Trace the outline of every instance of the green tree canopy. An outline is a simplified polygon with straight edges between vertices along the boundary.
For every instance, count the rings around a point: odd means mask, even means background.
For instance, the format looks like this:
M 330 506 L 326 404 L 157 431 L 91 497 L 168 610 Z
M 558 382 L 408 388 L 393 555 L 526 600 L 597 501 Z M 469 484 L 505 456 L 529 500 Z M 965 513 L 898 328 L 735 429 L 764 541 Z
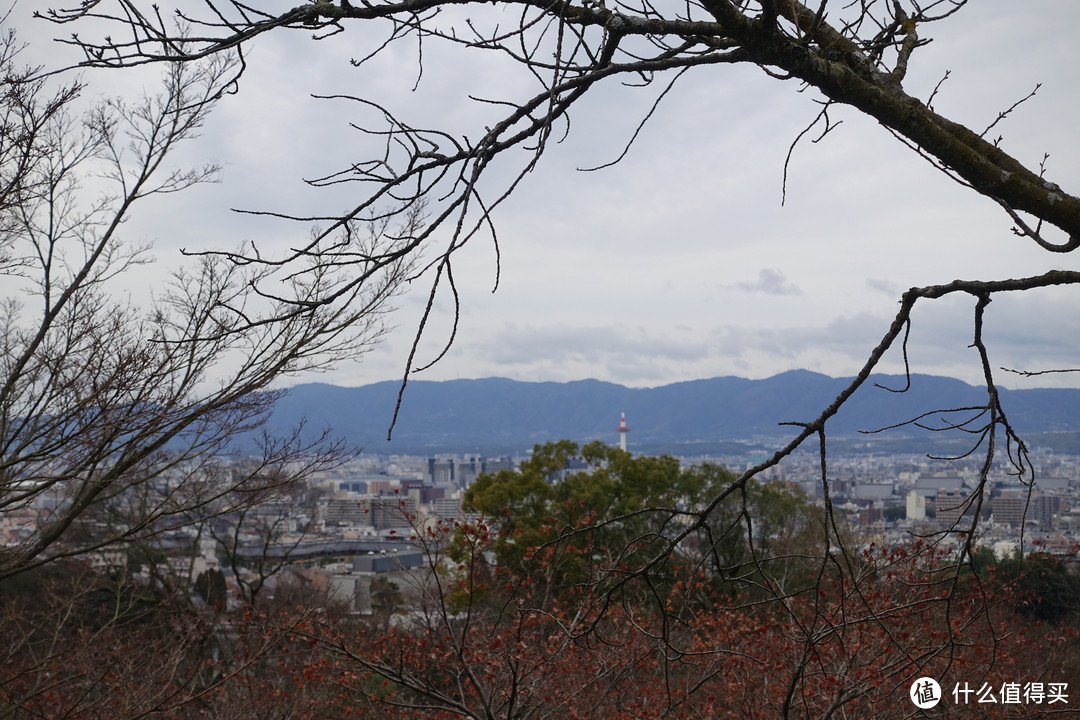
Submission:
M 505 470 L 480 476 L 465 492 L 464 510 L 483 516 L 494 532 L 490 540 L 491 560 L 504 572 L 520 577 L 540 576 L 559 588 L 589 582 L 617 582 L 621 574 L 646 566 L 652 579 L 668 585 L 676 580 L 682 567 L 706 566 L 718 585 L 761 583 L 763 566 L 781 563 L 793 566 L 791 558 L 811 554 L 822 534 L 820 514 L 799 490 L 782 483 L 747 482 L 739 491 L 730 492 L 736 477 L 724 468 L 710 463 L 684 468 L 675 457 L 635 455 L 596 441 L 582 447 L 566 440 L 536 446 L 531 458 L 516 471 Z M 792 577 L 792 567 L 781 570 L 771 567 L 774 583 Z M 455 554 L 459 561 L 469 555 L 461 546 Z M 584 465 L 584 469 L 566 472 L 571 465 Z M 711 502 L 727 490 L 721 503 Z M 666 554 L 673 542 L 677 552 Z M 470 536 L 460 534 L 459 544 Z

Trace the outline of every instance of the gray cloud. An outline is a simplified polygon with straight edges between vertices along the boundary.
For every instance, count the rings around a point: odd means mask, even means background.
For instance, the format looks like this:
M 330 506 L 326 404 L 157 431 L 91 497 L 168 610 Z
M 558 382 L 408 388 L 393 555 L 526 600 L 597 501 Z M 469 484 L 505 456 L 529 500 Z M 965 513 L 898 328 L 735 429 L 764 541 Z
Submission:
M 772 295 L 788 296 L 801 295 L 802 290 L 792 283 L 788 281 L 785 275 L 781 270 L 772 268 L 764 268 L 759 271 L 758 279 L 754 282 L 738 282 L 734 286 L 741 290 L 752 292 L 759 292 Z
M 492 362 L 509 365 L 526 365 L 540 361 L 561 360 L 565 359 L 588 362 L 604 362 L 636 356 L 648 357 L 658 360 L 697 360 L 706 355 L 704 345 L 663 334 L 649 333 L 642 328 L 614 325 L 588 327 L 584 326 L 556 325 L 538 327 L 507 324 L 489 336 L 486 341 L 470 344 L 485 355 Z

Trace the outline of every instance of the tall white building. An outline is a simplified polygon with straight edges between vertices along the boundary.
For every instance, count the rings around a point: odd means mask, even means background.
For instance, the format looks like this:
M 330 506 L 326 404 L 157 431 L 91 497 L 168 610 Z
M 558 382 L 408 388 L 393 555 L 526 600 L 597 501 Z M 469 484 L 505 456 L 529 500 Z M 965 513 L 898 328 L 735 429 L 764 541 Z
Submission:
M 907 496 L 907 518 L 913 520 L 924 520 L 926 517 L 926 498 L 915 490 L 911 490 Z

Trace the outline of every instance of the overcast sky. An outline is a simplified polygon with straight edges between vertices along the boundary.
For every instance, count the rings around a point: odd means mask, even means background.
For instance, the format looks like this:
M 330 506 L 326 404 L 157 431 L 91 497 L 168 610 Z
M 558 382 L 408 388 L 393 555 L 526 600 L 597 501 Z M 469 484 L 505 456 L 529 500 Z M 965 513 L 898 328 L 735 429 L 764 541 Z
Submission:
M 905 288 L 964 279 L 998 279 L 1078 266 L 1076 256 L 1053 256 L 1011 233 L 1009 220 L 995 204 L 955 184 L 858 112 L 837 107 L 832 118 L 843 123 L 818 144 L 802 143 L 791 158 L 786 205 L 781 207 L 783 164 L 790 143 L 818 112 L 814 93 L 767 76 L 757 68 L 715 66 L 693 71 L 668 95 L 623 163 L 591 174 L 576 170 L 615 159 L 661 88 L 601 87 L 576 108 L 568 141 L 552 148 L 495 217 L 501 241 L 501 281 L 494 295 L 495 255 L 489 242 L 466 247 L 455 268 L 464 303 L 458 341 L 444 360 L 418 378 L 431 380 L 501 376 L 530 382 L 595 378 L 636 387 L 726 375 L 760 378 L 800 367 L 840 377 L 854 373 L 884 334 Z M 179 246 L 233 247 L 242 239 L 258 239 L 261 247 L 297 241 L 303 228 L 230 214 L 231 207 L 309 212 L 341 211 L 349 197 L 313 193 L 300 182 L 363 158 L 361 138 L 349 128 L 351 105 L 309 98 L 311 93 L 349 93 L 378 99 L 416 125 L 444 124 L 477 137 L 486 112 L 468 94 L 519 96 L 517 71 L 494 57 L 441 56 L 429 42 L 424 74 L 415 93 L 416 61 L 404 44 L 373 64 L 356 70 L 347 63 L 377 38 L 355 22 L 340 36 L 315 44 L 304 32 L 266 36 L 249 49 L 250 68 L 237 95 L 226 99 L 187 158 L 220 162 L 225 168 L 222 182 L 146 206 L 130 231 L 155 240 L 160 264 L 174 263 Z M 935 42 L 915 53 L 905 87 L 924 100 L 946 71 L 951 73 L 933 102 L 938 111 L 979 131 L 1041 82 L 1040 92 L 995 129 L 1007 151 L 1031 167 L 1049 152 L 1047 176 L 1073 194 L 1080 192 L 1078 4 L 1055 0 L 976 0 L 970 8 L 931 29 Z M 987 334 L 995 365 L 1030 370 L 1080 366 L 1080 289 L 995 299 L 988 312 Z M 910 353 L 913 371 L 977 380 L 980 372 L 971 344 L 972 299 L 931 302 L 916 311 Z M 353 386 L 400 377 L 426 292 L 423 286 L 399 299 L 395 330 L 380 348 L 318 380 Z M 25 20 L 26 2 L 17 17 L 35 56 L 59 63 L 63 53 L 46 40 L 58 30 Z M 145 74 L 88 73 L 91 93 L 135 92 Z M 450 329 L 445 299 L 421 354 L 431 352 Z M 1078 375 L 1053 375 L 1009 386 L 1080 385 Z M 901 372 L 898 351 L 883 368 Z

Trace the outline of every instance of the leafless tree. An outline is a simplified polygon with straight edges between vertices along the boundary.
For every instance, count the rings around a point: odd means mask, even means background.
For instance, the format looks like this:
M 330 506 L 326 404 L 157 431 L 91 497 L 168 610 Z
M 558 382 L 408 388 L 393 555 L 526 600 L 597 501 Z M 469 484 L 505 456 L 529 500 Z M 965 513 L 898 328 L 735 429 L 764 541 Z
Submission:
M 357 268 L 323 268 L 274 280 L 274 296 L 258 293 L 269 279 L 268 268 L 207 255 L 176 264 L 167 283 L 139 288 L 140 271 L 155 262 L 148 245 L 130 239 L 126 222 L 146 199 L 176 193 L 217 178 L 213 164 L 187 169 L 171 167 L 176 148 L 198 135 L 205 118 L 235 81 L 239 65 L 227 55 L 164 66 L 159 91 L 137 99 L 87 100 L 80 81 L 61 80 L 20 64 L 22 47 L 6 16 L 0 20 L 0 191 L 0 508 L 4 537 L 0 550 L 0 605 L 5 651 L 0 688 L 0 715 L 140 717 L 155 712 L 176 716 L 189 705 L 198 716 L 212 691 L 277 652 L 278 632 L 250 614 L 238 620 L 211 603 L 200 607 L 192 591 L 191 559 L 171 556 L 162 539 L 179 534 L 192 536 L 218 516 L 238 516 L 301 491 L 310 476 L 351 456 L 352 448 L 300 426 L 291 435 L 271 436 L 260 428 L 280 393 L 272 384 L 291 373 L 317 369 L 363 353 L 381 338 L 383 314 L 410 268 L 408 258 L 383 264 L 362 283 L 341 291 Z M 398 235 L 386 224 L 342 224 L 332 237 L 365 253 L 390 252 L 422 224 L 419 208 Z M 293 619 L 315 612 L 318 604 L 306 601 Z M 343 300 L 335 305 L 322 302 L 325 292 Z
M 17 66 L 18 40 L 9 33 L 1 46 L 3 107 L 0 220 L 6 289 L 0 324 L 0 512 L 33 514 L 32 532 L 0 551 L 0 579 L 69 556 L 139 539 L 172 527 L 226 497 L 259 497 L 295 479 L 294 466 L 310 472 L 337 460 L 344 448 L 309 438 L 261 438 L 256 430 L 277 396 L 270 383 L 291 372 L 314 369 L 362 352 L 381 336 L 381 314 L 407 270 L 406 263 L 386 264 L 367 283 L 341 291 L 352 270 L 321 267 L 278 283 L 278 299 L 260 297 L 250 289 L 267 278 L 266 269 L 206 255 L 178 268 L 165 286 L 145 289 L 147 297 L 126 301 L 112 289 L 151 261 L 148 249 L 124 237 L 124 223 L 139 202 L 215 179 L 215 166 L 173 170 L 167 162 L 172 150 L 193 136 L 235 76 L 235 60 L 223 55 L 198 63 L 176 63 L 166 66 L 161 94 L 133 102 L 105 101 L 80 114 L 78 84 L 53 88 L 54 82 Z M 357 226 L 341 227 L 354 247 L 393 246 L 398 242 Z M 240 449 L 258 456 L 250 473 L 239 471 L 228 458 Z M 322 302 L 324 293 L 344 293 L 350 302 L 334 306 Z M 246 432 L 255 450 L 235 445 Z M 282 312 L 297 305 L 309 304 L 303 312 Z
M 705 0 L 685 3 L 509 0 L 491 5 L 470 4 L 467 16 L 451 0 L 323 1 L 276 7 L 235 1 L 190 3 L 178 9 L 136 0 L 97 0 L 42 15 L 73 28 L 108 26 L 109 34 L 93 40 L 83 33 L 67 41 L 84 51 L 84 66 L 118 68 L 166 61 L 196 63 L 234 53 L 240 57 L 266 33 L 297 31 L 321 38 L 380 27 L 384 40 L 353 62 L 360 66 L 392 44 L 413 43 L 422 69 L 424 48 L 439 42 L 499 58 L 526 78 L 520 95 L 482 99 L 497 114 L 488 124 L 464 134 L 413 125 L 361 95 L 336 94 L 331 100 L 352 104 L 363 117 L 356 126 L 382 142 L 381 152 L 351 160 L 340 171 L 309 181 L 318 188 L 349 184 L 359 189 L 359 201 L 320 219 L 324 226 L 308 243 L 281 256 L 265 257 L 254 247 L 211 251 L 205 258 L 254 273 L 253 287 L 274 306 L 257 320 L 222 300 L 211 311 L 221 327 L 215 339 L 244 336 L 270 320 L 287 323 L 317 309 L 337 309 L 385 267 L 413 256 L 431 239 L 442 247 L 426 267 L 432 291 L 405 369 L 405 378 L 416 368 L 415 353 L 438 292 L 446 288 L 458 302 L 452 269 L 455 253 L 474 238 L 487 237 L 498 244 L 492 212 L 510 196 L 552 143 L 568 131 L 576 104 L 597 87 L 616 82 L 656 88 L 656 104 L 680 78 L 709 66 L 753 65 L 769 77 L 816 89 L 822 107 L 815 124 L 823 133 L 834 128 L 828 111 L 840 104 L 864 113 L 938 170 L 1003 209 L 1015 232 L 1049 253 L 1071 253 L 1080 248 L 1080 199 L 1046 178 L 1043 166 L 1028 166 L 1006 153 L 990 133 L 1016 106 L 1006 107 L 987 129 L 971 129 L 934 111 L 933 96 L 918 99 L 904 88 L 909 62 L 931 39 L 936 23 L 963 11 L 967 0 L 909 0 L 801 3 L 796 0 Z M 971 559 L 990 467 L 1004 455 L 1014 473 L 1029 481 L 1033 475 L 1025 444 L 1008 421 L 998 396 L 994 365 L 983 339 L 984 312 L 994 295 L 1080 283 L 1080 272 L 1056 270 L 1037 276 L 1004 280 L 961 280 L 945 285 L 913 288 L 903 295 L 896 317 L 850 386 L 816 417 L 797 421 L 798 435 L 766 461 L 745 471 L 699 508 L 655 509 L 670 517 L 653 558 L 633 569 L 619 568 L 611 593 L 634 582 L 646 583 L 689 539 L 696 538 L 718 506 L 745 495 L 748 481 L 816 439 L 827 508 L 820 576 L 808 592 L 836 592 L 836 616 L 816 615 L 792 637 L 807 661 L 791 678 L 782 714 L 793 715 L 810 681 L 803 673 L 815 657 L 824 675 L 825 646 L 879 628 L 908 663 L 914 655 L 891 636 L 885 619 L 906 606 L 878 607 L 861 590 L 865 567 L 830 506 L 826 425 L 892 348 L 905 349 L 914 305 L 953 294 L 970 295 L 973 305 L 973 344 L 979 355 L 987 392 L 985 405 L 936 415 L 934 428 L 965 433 L 984 458 L 978 489 L 972 496 L 973 516 L 945 532 L 959 534 L 961 550 L 944 565 L 933 555 L 933 578 L 943 589 L 945 636 L 924 658 L 949 659 L 958 647 L 948 624 L 964 613 L 950 601 Z M 356 223 L 388 223 L 409 226 L 420 208 L 430 220 L 382 252 L 357 251 L 350 234 Z M 353 266 L 348 279 L 314 296 L 285 297 L 270 286 L 284 275 L 299 283 Z M 846 678 L 822 716 L 834 716 L 867 688 Z M 764 582 L 777 608 L 788 608 L 789 589 Z M 313 220 L 275 208 L 257 211 L 292 220 Z M 490 170 L 498 164 L 514 168 L 495 183 Z M 852 654 L 836 660 L 843 671 Z M 930 416 L 910 420 L 925 426 Z

